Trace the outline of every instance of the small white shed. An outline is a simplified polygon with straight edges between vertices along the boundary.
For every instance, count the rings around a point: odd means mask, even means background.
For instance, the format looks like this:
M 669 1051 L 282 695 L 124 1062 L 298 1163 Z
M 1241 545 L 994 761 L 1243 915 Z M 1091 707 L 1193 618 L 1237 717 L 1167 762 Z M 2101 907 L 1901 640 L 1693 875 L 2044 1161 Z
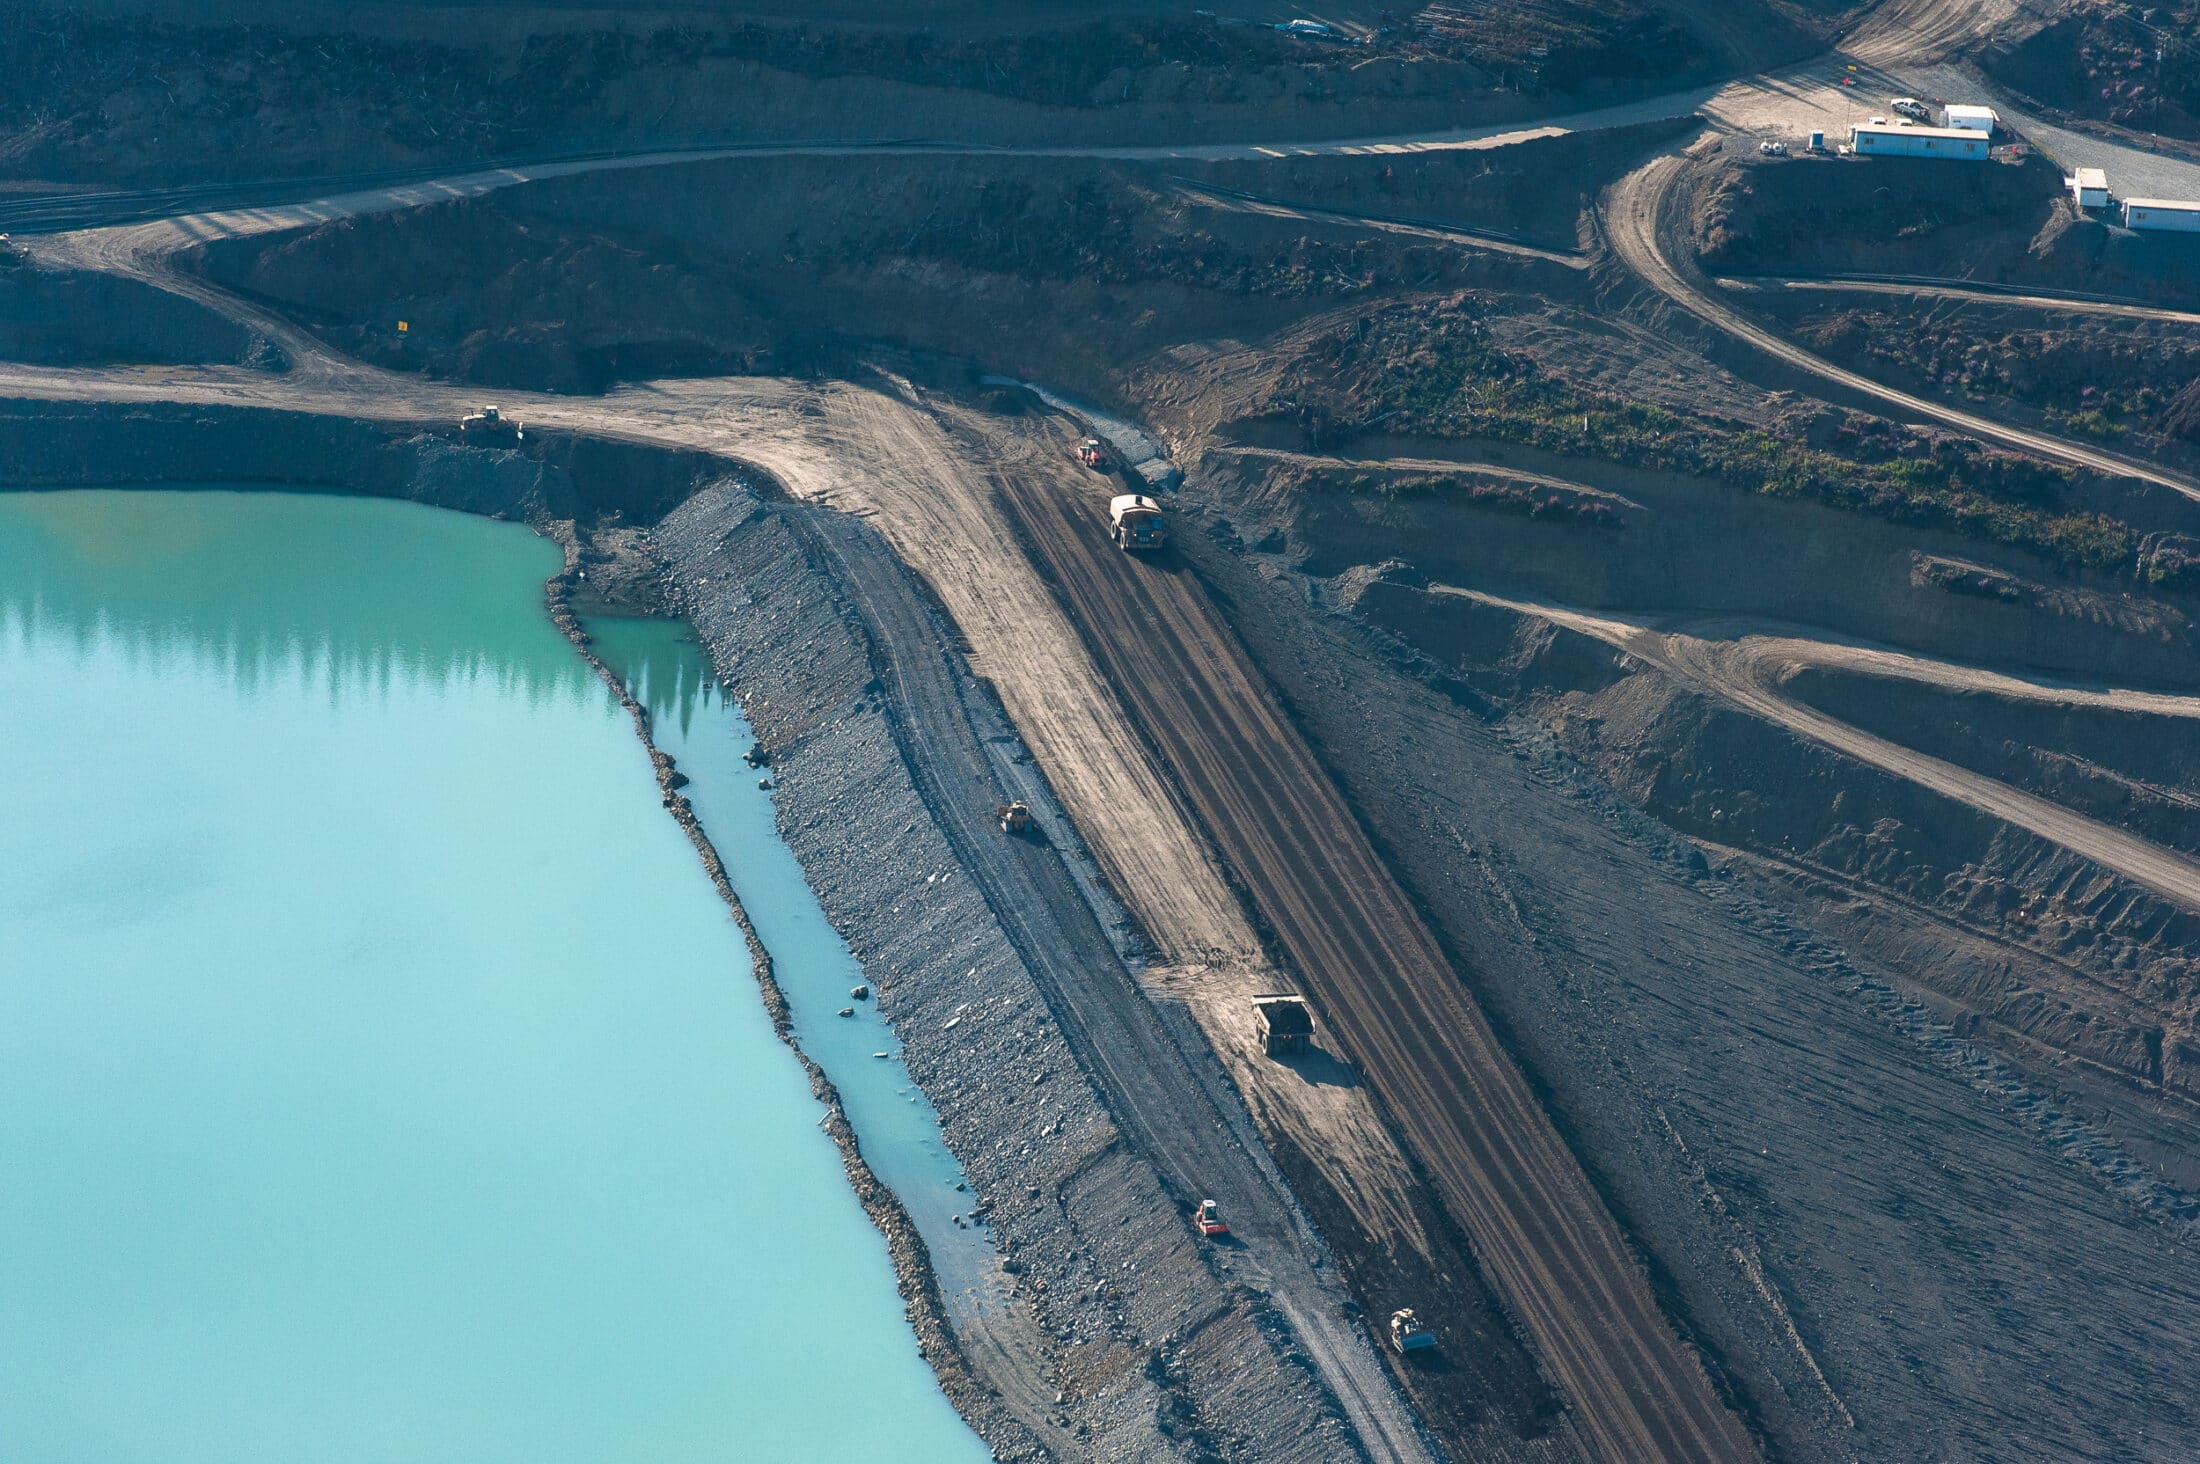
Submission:
M 1952 104 L 1944 108 L 1944 126 L 1950 129 L 1974 131 L 1990 134 L 1995 131 L 1998 124 L 1998 117 L 1992 108 L 1978 105 Z
M 2108 207 L 2110 199 L 2105 171 L 2097 168 L 2080 168 L 2065 179 L 2065 185 L 2080 207 L 2087 209 Z
M 2186 201 L 2140 198 L 2132 198 L 2124 201 L 2123 216 L 2125 227 L 2137 230 L 2200 232 L 2200 201 Z

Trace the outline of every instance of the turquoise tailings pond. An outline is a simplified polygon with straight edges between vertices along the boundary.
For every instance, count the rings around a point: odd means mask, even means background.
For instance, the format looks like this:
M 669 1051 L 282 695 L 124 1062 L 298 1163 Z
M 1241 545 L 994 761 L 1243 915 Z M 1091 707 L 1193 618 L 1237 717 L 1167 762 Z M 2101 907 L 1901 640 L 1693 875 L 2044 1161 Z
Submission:
M 853 996 L 868 985 L 860 965 L 827 920 L 792 853 L 778 837 L 766 772 L 750 767 L 742 756 L 754 741 L 736 703 L 721 691 L 700 645 L 682 621 L 601 616 L 585 622 L 597 654 L 649 713 L 652 739 L 690 781 L 684 791 L 771 960 L 801 1048 L 832 1080 L 872 1173 L 895 1193 L 925 1242 L 944 1301 L 955 1316 L 1005 1299 L 1007 1288 L 989 1230 L 971 1211 L 975 1198 L 963 1189 L 960 1167 L 943 1142 L 935 1109 L 909 1076 L 899 1057 L 899 1043 L 871 1000 Z
M 384 500 L 213 491 L 0 494 L 0 1194 L 0 1453 L 36 1463 L 457 1460 L 480 1464 L 983 1460 L 987 1452 L 942 1396 L 907 1327 L 883 1241 L 855 1201 L 798 1061 L 771 1032 L 740 933 L 659 794 L 629 717 L 544 615 L 540 587 L 559 555 L 522 528 Z M 769 943 L 767 884 L 738 883 Z

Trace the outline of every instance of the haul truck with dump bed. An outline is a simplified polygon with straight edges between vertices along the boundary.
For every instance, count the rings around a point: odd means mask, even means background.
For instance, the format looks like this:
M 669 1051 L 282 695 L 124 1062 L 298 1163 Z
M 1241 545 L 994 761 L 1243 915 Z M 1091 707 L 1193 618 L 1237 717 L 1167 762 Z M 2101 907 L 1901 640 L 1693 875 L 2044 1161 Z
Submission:
M 1167 543 L 1167 526 L 1160 506 L 1152 499 L 1143 495 L 1118 495 L 1110 501 L 1111 536 L 1118 546 L 1128 552 L 1152 551 L 1162 549 Z

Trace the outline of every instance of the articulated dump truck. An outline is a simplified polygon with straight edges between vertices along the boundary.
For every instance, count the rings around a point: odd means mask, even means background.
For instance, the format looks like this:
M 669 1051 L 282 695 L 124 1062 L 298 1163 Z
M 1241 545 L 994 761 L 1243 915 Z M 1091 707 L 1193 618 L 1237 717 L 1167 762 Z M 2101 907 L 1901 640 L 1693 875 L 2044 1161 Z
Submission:
M 1113 497 L 1110 502 L 1111 536 L 1116 544 L 1127 552 L 1154 551 L 1166 546 L 1168 535 L 1167 525 L 1160 506 L 1152 499 L 1143 495 L 1129 494 Z

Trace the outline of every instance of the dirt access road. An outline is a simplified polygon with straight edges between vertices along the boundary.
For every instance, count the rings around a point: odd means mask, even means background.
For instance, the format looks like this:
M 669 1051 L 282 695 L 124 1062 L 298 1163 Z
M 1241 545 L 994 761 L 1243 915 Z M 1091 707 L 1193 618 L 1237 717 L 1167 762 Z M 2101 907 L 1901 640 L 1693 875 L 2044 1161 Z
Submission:
M 1510 600 L 1476 591 L 1440 586 L 1433 590 L 1540 619 L 1594 637 L 1710 695 L 1826 747 L 2039 835 L 2200 914 L 2200 863 L 2162 846 L 2003 783 L 1860 730 L 1781 694 L 1777 679 L 1787 666 L 1816 665 L 1900 676 L 1952 689 L 1990 690 L 1998 694 L 2186 716 L 2195 715 L 2195 699 L 2110 690 L 2066 693 L 2012 678 L 1909 656 L 1792 637 L 1717 638 L 1548 604 Z
M 802 143 L 764 143 L 578 154 L 491 165 L 460 173 L 369 173 L 148 189 L 37 195 L 0 202 L 0 229 L 24 237 L 141 225 L 181 224 L 178 246 L 212 237 L 240 237 L 304 227 L 348 217 L 476 197 L 517 185 L 591 173 L 671 166 L 728 159 L 791 156 L 915 156 L 1072 157 L 1131 162 L 1206 162 L 1495 149 L 1534 139 L 1687 116 L 1711 98 L 1718 88 L 1704 86 L 1644 100 L 1534 121 L 1416 133 L 1283 143 L 1186 143 L 1173 145 L 1000 147 L 921 139 Z
M 1866 12 L 1834 51 L 1774 74 L 1740 80 L 1719 89 L 1702 106 L 1702 114 L 1721 131 L 1798 143 L 1812 129 L 1832 131 L 1880 110 L 1893 95 L 1990 97 L 2004 121 L 2066 167 L 2102 166 L 2124 181 L 2119 192 L 2156 191 L 2167 197 L 2200 195 L 2200 163 L 2153 154 L 2118 142 L 2059 129 L 2026 112 L 1949 56 L 2019 22 L 2052 18 L 2057 0 L 1887 0 Z M 1914 420 L 1931 421 L 2019 451 L 2115 476 L 2133 477 L 2200 499 L 2200 480 L 2053 435 L 2007 425 L 1886 386 L 1834 364 L 1749 319 L 1717 296 L 1690 262 L 1679 238 L 1675 194 L 1690 174 L 1684 158 L 1668 156 L 1656 159 L 1609 188 L 1599 206 L 1614 253 L 1648 286 L 1723 333 L 1782 363 Z M 2139 308 L 2148 318 L 2186 324 L 2191 317 Z
M 2092 315 L 2185 327 L 2200 326 L 2200 313 L 2080 294 L 2008 286 L 2000 287 L 1953 279 L 1931 279 L 1920 277 L 1882 278 L 1858 276 L 1781 277 L 1715 278 L 1710 282 L 1723 291 L 1748 293 L 1755 290 L 1871 294 L 1907 299 L 1926 298 L 2029 308 L 2045 312 Z
M 1728 336 L 1773 359 L 1910 418 L 1934 422 L 2017 451 L 2108 475 L 2143 480 L 2200 501 L 2200 481 L 2122 456 L 2035 431 L 2011 426 L 1889 387 L 1826 360 L 1753 321 L 1700 286 L 1694 269 L 1675 262 L 1674 219 L 1678 191 L 1690 168 L 1684 157 L 1662 156 L 1613 185 L 1601 203 L 1608 238 L 1619 257 L 1651 288 Z
M 1578 1425 L 1607 1460 L 1752 1458 L 1753 1442 L 1717 1396 L 1698 1359 L 1676 1338 L 1618 1229 L 1449 963 L 1195 577 L 1172 559 L 1132 560 L 1111 546 L 1090 495 L 1023 498 L 1010 504 L 1112 683 L 1121 690 L 1313 998 L 1322 1022 L 1354 1062 L 1476 1243 L 1479 1257 L 1578 1410 Z

